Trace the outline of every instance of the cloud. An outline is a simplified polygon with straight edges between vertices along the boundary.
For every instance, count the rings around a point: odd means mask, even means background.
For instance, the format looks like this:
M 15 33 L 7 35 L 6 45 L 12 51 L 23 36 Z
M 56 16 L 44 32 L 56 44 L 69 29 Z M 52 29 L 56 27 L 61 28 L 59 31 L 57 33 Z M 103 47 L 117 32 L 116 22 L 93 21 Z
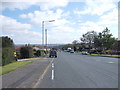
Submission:
M 68 0 L 58 0 L 60 1 L 52 0 L 43 0 L 45 1 L 41 0 L 33 0 L 35 1 L 23 0 L 20 1 L 18 0 L 13 1 L 7 0 L 8 1 L 4 0 L 5 1 L 2 0 L 2 5 L 1 3 L 2 8 L 0 8 L 0 10 L 3 10 L 7 8 L 11 10 L 19 9 L 22 10 L 27 9 L 33 5 L 39 6 L 41 9 L 42 10 L 49 10 L 56 7 L 63 7 L 67 5 L 68 4 Z
M 33 12 L 33 13 L 24 14 L 20 15 L 20 18 L 24 18 L 22 19 L 26 18 L 30 19 L 30 22 L 34 25 L 41 26 L 42 21 L 46 21 L 45 24 L 45 26 L 49 25 L 53 24 L 51 25 L 57 26 L 71 23 L 66 19 L 64 18 L 66 17 L 70 14 L 67 12 L 65 12 L 61 9 L 57 9 L 54 13 L 52 10 L 44 11 L 38 11 L 38 10 Z M 55 20 L 55 22 L 52 22 L 48 23 L 49 20 Z
M 99 21 L 98 22 L 99 25 L 111 25 L 116 24 L 117 26 L 118 22 L 118 11 L 116 7 L 115 9 L 111 10 L 112 11 L 106 14 L 101 16 Z
M 75 10 L 74 9 L 74 14 L 82 15 L 87 14 L 96 15 L 100 16 L 104 14 L 106 12 L 111 10 L 112 9 L 116 8 L 117 6 L 116 7 L 115 2 L 119 1 L 117 0 L 108 0 L 110 1 L 106 0 L 102 1 L 104 0 L 86 0 L 84 1 L 86 5 L 85 6 L 85 7 L 83 11 L 77 10 L 79 9 Z
M 17 31 L 17 32 L 24 31 L 28 31 L 31 27 L 31 25 L 29 24 L 23 24 L 16 21 L 16 20 L 9 17 L 4 16 L 0 15 L 0 22 L 2 25 L 2 27 L 1 27 L 4 33 L 5 30 L 5 32 L 10 31 L 14 31 L 12 32 Z
M 97 32 L 101 32 L 104 28 L 101 26 L 92 21 L 88 21 L 84 23 L 81 23 L 79 29 L 80 27 L 81 33 L 85 34 L 83 33 L 85 33 L 89 31 L 93 31 L 93 30 Z
M 31 30 L 31 25 L 29 24 L 24 24 L 16 21 L 16 20 L 9 17 L 4 16 L 0 15 L 0 22 L 2 25 L 1 26 L 3 27 L 0 27 L 2 30 L 2 37 L 4 35 L 11 36 L 9 37 L 14 38 L 15 43 L 32 43 L 41 42 L 41 41 L 38 37 L 42 38 L 41 37 L 41 34 L 37 32 Z
M 41 26 L 42 21 L 56 20 L 54 21 L 56 22 L 45 22 L 45 28 L 49 29 L 48 30 L 48 36 L 49 42 L 47 43 L 71 43 L 72 41 L 73 40 L 74 40 L 76 36 L 72 35 L 74 32 L 74 30 L 72 26 L 69 26 L 73 23 L 71 22 L 67 19 L 65 18 L 69 17 L 70 12 L 69 14 L 69 12 L 65 12 L 61 9 L 57 9 L 53 12 L 52 10 L 42 11 L 34 11 L 33 13 L 23 14 L 19 16 L 24 19 L 25 18 L 29 18 L 31 23 L 34 25 Z
M 28 2 L 30 3 L 24 2 L 2 2 L 0 10 L 3 10 L 8 9 L 13 10 L 18 9 L 23 10 L 28 8 L 32 5 L 34 5 L 34 3 Z
M 49 29 L 48 30 L 48 43 L 71 43 L 72 41 L 80 38 L 82 34 L 86 33 L 88 31 L 94 30 L 98 32 L 101 32 L 106 26 L 104 25 L 108 25 L 110 26 L 113 24 L 117 25 L 117 7 L 114 3 L 113 1 L 109 2 L 105 2 L 96 0 L 89 0 L 83 1 L 86 3 L 85 7 L 83 11 L 77 10 L 79 9 L 74 10 L 74 14 L 76 14 L 80 16 L 80 18 L 78 21 L 78 19 L 76 20 L 76 17 L 71 17 L 74 18 L 74 19 L 69 18 L 67 18 L 72 16 L 70 11 L 66 12 L 62 9 L 59 8 L 60 7 L 66 7 L 69 1 L 67 0 L 59 0 L 51 0 L 53 1 L 48 0 L 44 0 L 44 2 L 38 1 L 37 0 L 34 2 L 35 1 L 25 2 L 4 2 L 2 5 L 2 9 L 4 10 L 7 8 L 11 10 L 19 9 L 22 10 L 27 9 L 33 5 L 40 7 L 41 10 L 36 10 L 27 14 L 21 14 L 19 17 L 19 19 L 26 19 L 26 17 L 30 24 L 21 23 L 16 20 L 9 17 L 3 16 L 1 14 L 0 18 L 2 25 L 3 34 L 5 35 L 9 35 L 14 38 L 16 43 L 41 43 L 41 33 L 37 32 L 33 27 L 39 26 L 41 30 L 41 27 L 42 21 L 55 20 L 55 22 L 49 22 L 51 23 L 45 22 L 45 28 Z M 81 21 L 85 19 L 79 15 L 84 15 L 86 14 L 97 15 L 99 16 L 98 21 L 94 22 L 95 21 Z M 79 25 L 76 24 L 78 24 L 77 22 L 79 21 Z M 75 18 L 76 21 L 73 21 Z M 56 9 L 52 10 L 54 8 Z M 59 7 L 57 8 L 54 7 Z
M 74 40 L 79 39 L 79 37 L 78 33 L 76 33 L 75 29 L 73 27 L 67 26 L 58 26 L 60 27 L 55 27 L 49 30 L 48 31 L 48 43 L 65 43 L 63 44 L 67 43 L 65 44 L 70 43 Z

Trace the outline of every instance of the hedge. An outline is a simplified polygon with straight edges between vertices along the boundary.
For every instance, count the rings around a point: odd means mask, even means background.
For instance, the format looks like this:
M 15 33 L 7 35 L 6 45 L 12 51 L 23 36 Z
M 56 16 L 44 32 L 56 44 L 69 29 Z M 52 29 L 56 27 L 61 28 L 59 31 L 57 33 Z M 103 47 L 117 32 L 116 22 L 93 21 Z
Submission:
M 2 66 L 3 66 L 12 62 L 16 60 L 15 59 L 13 55 L 13 53 L 14 49 L 10 47 L 5 47 L 7 48 L 2 48 Z
M 21 48 L 20 51 L 20 56 L 22 59 L 26 58 L 30 58 L 33 57 L 33 50 L 31 46 L 25 46 Z

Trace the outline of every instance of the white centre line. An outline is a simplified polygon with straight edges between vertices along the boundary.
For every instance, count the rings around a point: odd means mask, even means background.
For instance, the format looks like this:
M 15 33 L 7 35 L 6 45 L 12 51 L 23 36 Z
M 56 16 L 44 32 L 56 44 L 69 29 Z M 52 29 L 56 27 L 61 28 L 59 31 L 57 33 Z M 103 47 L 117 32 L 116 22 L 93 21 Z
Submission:
M 107 62 L 110 63 L 115 63 L 113 62 Z
M 52 80 L 54 80 L 54 70 L 52 70 Z
M 52 63 L 52 68 L 54 68 L 54 63 Z

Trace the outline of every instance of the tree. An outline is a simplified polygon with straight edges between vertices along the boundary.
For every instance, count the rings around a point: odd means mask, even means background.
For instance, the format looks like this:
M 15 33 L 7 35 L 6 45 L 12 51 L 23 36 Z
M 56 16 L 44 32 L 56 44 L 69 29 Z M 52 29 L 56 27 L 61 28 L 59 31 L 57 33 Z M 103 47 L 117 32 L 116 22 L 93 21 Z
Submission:
M 114 44 L 112 45 L 112 49 L 118 51 L 120 51 L 120 40 L 116 40 Z
M 96 38 L 97 33 L 94 31 L 90 31 L 82 35 L 82 38 L 80 38 L 82 42 L 88 44 L 89 49 L 89 51 L 92 46 L 92 44 L 94 41 L 95 36 Z
M 107 29 L 103 30 L 102 35 L 102 41 L 101 39 L 102 43 L 103 50 L 107 49 L 111 49 L 111 46 L 115 43 L 116 39 L 113 37 L 112 36 L 114 35 L 110 34 L 110 30 L 106 27 L 106 28 Z
M 16 60 L 15 59 L 13 55 L 14 49 L 14 44 L 12 39 L 7 36 L 5 37 L 0 37 L 2 40 L 2 64 L 3 66 L 12 62 Z
M 116 39 L 113 37 L 112 36 L 114 35 L 110 34 L 110 31 L 106 26 L 105 30 L 104 30 L 97 35 L 94 39 L 94 46 L 97 48 L 99 48 L 103 50 L 107 49 L 111 49 L 112 45 L 115 43 Z
M 5 47 L 14 47 L 14 44 L 12 39 L 7 36 L 3 37 L 2 38 L 2 45 L 3 49 Z
M 102 45 L 102 33 L 99 33 L 94 39 L 94 44 L 95 48 L 97 48 L 101 49 Z
M 77 40 L 75 40 L 71 43 L 75 45 L 79 43 Z

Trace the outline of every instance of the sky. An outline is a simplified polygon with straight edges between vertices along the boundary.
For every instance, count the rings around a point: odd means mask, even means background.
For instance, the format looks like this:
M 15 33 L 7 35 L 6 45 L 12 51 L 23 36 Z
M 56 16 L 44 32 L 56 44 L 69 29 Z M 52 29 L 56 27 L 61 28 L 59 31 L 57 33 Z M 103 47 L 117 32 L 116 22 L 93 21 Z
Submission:
M 113 35 L 114 37 L 118 38 L 118 1 L 120 0 L 73 0 L 75 1 L 69 0 L 36 0 L 32 1 L 26 0 L 11 0 L 13 1 L 7 0 L 1 0 L 0 5 L 0 12 L 1 10 L 0 17 L 0 21 L 1 25 L 0 27 L 2 31 L 1 33 L 0 31 L 0 36 L 8 36 L 13 39 L 14 43 L 17 44 L 42 44 L 42 21 L 45 21 L 44 25 L 47 30 L 48 40 L 48 44 L 65 44 L 72 43 L 73 40 L 77 40 L 79 41 L 83 34 L 84 34 L 89 31 L 92 31 L 101 32 L 107 27 Z M 56 20 L 53 22 L 48 22 L 51 20 Z

